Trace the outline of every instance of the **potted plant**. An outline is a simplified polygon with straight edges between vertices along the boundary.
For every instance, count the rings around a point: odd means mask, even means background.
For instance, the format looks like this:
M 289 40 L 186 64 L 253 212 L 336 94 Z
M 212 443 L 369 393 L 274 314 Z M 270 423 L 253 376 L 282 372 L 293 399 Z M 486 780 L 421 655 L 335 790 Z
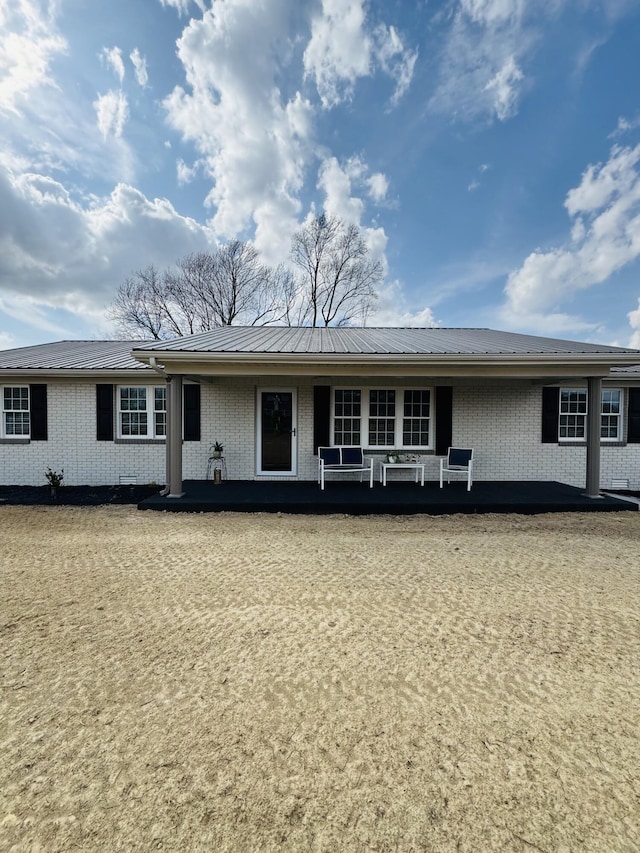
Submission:
M 221 458 L 224 450 L 223 443 L 216 441 L 212 447 L 211 454 L 213 458 Z
M 45 476 L 49 484 L 51 498 L 55 500 L 58 496 L 58 490 L 64 478 L 64 469 L 58 472 L 48 467 L 45 472 Z
M 396 464 L 401 462 L 402 458 L 398 450 L 391 450 L 387 452 L 386 459 L 387 463 Z

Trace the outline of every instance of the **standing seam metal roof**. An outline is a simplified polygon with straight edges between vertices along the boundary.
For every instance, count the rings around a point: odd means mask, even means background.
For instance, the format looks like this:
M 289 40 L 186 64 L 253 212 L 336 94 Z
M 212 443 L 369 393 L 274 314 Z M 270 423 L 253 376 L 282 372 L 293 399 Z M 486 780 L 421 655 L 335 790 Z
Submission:
M 149 366 L 131 357 L 131 349 L 144 343 L 138 339 L 133 341 L 63 341 L 26 347 L 10 350 L 0 351 L 0 369 L 46 369 L 89 370 L 150 370 Z
M 576 354 L 633 353 L 638 351 L 616 347 L 484 329 L 410 328 L 355 328 L 241 327 L 227 326 L 189 337 L 140 344 L 135 349 L 147 351 L 207 353 L 361 355 L 371 354 L 404 355 L 431 354 L 435 355 L 458 354 L 476 355 L 491 354 Z

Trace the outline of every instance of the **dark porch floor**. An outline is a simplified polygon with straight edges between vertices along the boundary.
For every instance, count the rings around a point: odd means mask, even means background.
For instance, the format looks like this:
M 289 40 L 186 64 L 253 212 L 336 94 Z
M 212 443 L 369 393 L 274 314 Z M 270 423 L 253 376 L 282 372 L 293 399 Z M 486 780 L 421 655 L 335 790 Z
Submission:
M 581 489 L 556 482 L 530 481 L 475 482 L 472 491 L 467 493 L 465 482 L 454 482 L 440 490 L 437 482 L 427 482 L 424 487 L 408 482 L 388 484 L 385 488 L 376 483 L 373 489 L 362 483 L 330 481 L 323 492 L 315 481 L 227 481 L 217 485 L 210 481 L 190 481 L 182 484 L 186 495 L 179 499 L 162 497 L 158 494 L 144 499 L 137 505 L 140 510 L 199 512 L 277 512 L 301 514 L 343 513 L 352 515 L 393 514 L 511 513 L 531 514 L 553 512 L 616 511 L 638 511 L 639 505 L 610 496 L 594 499 L 585 497 Z

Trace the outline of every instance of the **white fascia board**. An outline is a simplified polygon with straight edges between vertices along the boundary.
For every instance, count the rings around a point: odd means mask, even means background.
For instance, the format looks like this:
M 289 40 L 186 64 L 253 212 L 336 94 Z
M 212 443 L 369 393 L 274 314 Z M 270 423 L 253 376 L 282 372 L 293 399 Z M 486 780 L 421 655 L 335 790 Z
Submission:
M 637 364 L 640 353 L 518 354 L 373 354 L 210 353 L 165 351 L 152 353 L 134 352 L 133 356 L 144 362 L 153 355 L 167 373 L 215 375 L 325 375 L 330 376 L 353 375 L 377 375 L 470 376 L 533 377 L 542 375 L 593 376 L 609 377 L 610 367 Z

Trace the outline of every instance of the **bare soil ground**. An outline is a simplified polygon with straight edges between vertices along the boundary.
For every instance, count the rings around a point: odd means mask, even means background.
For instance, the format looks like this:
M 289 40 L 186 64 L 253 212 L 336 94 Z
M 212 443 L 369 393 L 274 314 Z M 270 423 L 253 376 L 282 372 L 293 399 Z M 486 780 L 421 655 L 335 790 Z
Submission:
M 132 507 L 0 506 L 0 851 L 364 851 L 629 853 L 640 850 L 640 513 L 378 517 L 142 513 Z

